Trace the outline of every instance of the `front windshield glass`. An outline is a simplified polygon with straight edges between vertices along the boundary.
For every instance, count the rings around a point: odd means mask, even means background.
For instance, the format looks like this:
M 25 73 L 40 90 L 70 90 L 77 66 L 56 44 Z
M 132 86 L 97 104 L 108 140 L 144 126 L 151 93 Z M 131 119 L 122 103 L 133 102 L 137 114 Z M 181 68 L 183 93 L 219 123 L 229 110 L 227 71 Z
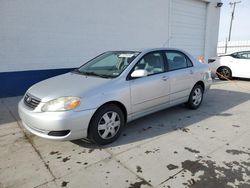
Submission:
M 82 66 L 78 69 L 77 68 L 77 72 L 81 74 L 95 76 L 107 78 L 113 78 L 118 77 L 127 66 L 138 56 L 139 52 L 133 52 L 129 51 L 127 52 L 122 51 L 124 52 L 107 52 L 93 59 Z

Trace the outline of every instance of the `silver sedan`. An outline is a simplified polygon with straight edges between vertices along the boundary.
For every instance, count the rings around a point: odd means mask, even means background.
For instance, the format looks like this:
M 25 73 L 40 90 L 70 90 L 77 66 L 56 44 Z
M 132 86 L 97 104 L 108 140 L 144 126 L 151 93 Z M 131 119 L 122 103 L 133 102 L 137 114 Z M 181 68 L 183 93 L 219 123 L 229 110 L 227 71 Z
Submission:
M 182 50 L 166 48 L 158 48 L 139 51 L 113 51 L 105 52 L 76 69 L 71 72 L 42 81 L 29 88 L 23 98 L 19 103 L 18 108 L 20 117 L 25 128 L 34 134 L 45 138 L 57 140 L 70 140 L 86 138 L 98 144 L 107 144 L 112 142 L 118 138 L 122 131 L 126 123 L 143 116 L 178 104 L 185 103 L 190 109 L 197 109 L 201 104 L 203 99 L 203 95 L 210 87 L 212 81 L 211 74 L 207 65 L 199 62 L 190 55 Z

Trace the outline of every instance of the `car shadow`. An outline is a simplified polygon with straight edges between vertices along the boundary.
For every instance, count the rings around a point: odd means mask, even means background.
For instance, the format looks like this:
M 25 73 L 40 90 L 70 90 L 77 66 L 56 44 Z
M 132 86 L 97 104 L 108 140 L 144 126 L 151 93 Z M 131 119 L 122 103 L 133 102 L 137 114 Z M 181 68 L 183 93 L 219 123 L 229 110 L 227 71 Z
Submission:
M 244 78 L 234 77 L 230 80 L 233 81 L 250 81 L 250 78 Z M 222 83 L 227 81 L 223 80 L 220 80 L 216 75 L 213 79 L 214 82 L 222 82 Z
M 234 77 L 233 80 L 246 81 L 250 81 L 250 78 L 240 78 Z
M 179 129 L 184 131 L 188 131 L 188 127 L 194 124 L 196 124 L 208 118 L 215 116 L 225 117 L 234 115 L 226 112 L 226 111 L 249 100 L 250 100 L 250 94 L 242 92 L 219 89 L 211 89 L 205 96 L 202 104 L 199 109 L 195 110 L 191 110 L 182 105 L 177 106 L 154 113 L 131 122 L 127 124 L 122 133 L 120 137 L 114 143 L 104 146 L 98 146 L 83 139 L 71 141 L 73 143 L 80 146 L 87 148 L 106 148 L 128 144 L 132 144 L 136 142 L 160 136 L 175 131 Z M 1 103 L 4 103 L 1 110 L 0 125 L 14 122 L 20 120 L 17 111 L 17 104 L 21 97 L 13 97 L 9 98 L 1 99 Z M 226 84 L 226 81 L 217 81 L 213 84 Z M 8 109 L 4 109 L 6 105 L 8 105 Z
M 10 123 L 15 122 L 15 121 L 20 119 L 18 114 L 18 110 L 17 107 L 18 103 L 21 99 L 23 97 L 19 96 L 18 97 L 0 98 L 0 105 L 1 103 L 0 110 L 0 126 L 4 124 L 6 124 Z
M 129 144 L 148 139 L 160 136 L 164 134 L 168 134 L 173 131 L 179 130 L 179 129 L 185 132 L 189 131 L 188 127 L 194 124 L 196 124 L 208 118 L 216 116 L 220 116 L 224 118 L 228 116 L 233 116 L 233 113 L 227 113 L 226 111 L 249 100 L 250 100 L 250 94 L 241 92 L 225 90 L 217 89 L 211 89 L 205 96 L 202 104 L 199 109 L 195 110 L 191 110 L 182 105 L 177 106 L 157 112 L 128 123 L 120 137 L 120 138 L 111 144 L 103 146 L 98 146 L 94 144 L 86 142 L 85 140 L 76 140 L 71 142 L 73 143 L 86 148 L 107 148 L 116 146 L 120 146 L 125 144 Z

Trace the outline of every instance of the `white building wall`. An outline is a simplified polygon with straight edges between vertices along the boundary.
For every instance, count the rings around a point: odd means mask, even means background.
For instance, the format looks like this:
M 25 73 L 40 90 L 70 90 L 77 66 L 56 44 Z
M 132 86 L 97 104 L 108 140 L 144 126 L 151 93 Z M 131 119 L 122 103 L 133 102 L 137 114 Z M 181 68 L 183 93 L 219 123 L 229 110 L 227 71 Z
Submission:
M 83 62 L 103 51 L 115 49 L 121 49 L 163 46 L 162 45 L 168 35 L 168 26 L 167 22 L 168 16 L 166 9 L 168 5 L 168 1 L 160 0 L 143 0 L 143 3 L 139 3 L 132 0 L 121 1 L 113 0 L 107 0 L 103 1 L 95 0 L 76 0 L 72 1 L 60 0 L 45 0 L 41 1 L 27 0 L 20 0 L 12 1 L 7 0 L 1 1 L 0 12 L 0 23 L 1 27 L 0 36 L 0 51 L 1 55 L 0 71 L 12 71 L 74 67 L 79 66 Z
M 217 55 L 217 51 L 218 35 L 219 31 L 220 13 L 220 9 L 221 8 L 217 7 L 217 3 L 221 1 L 214 0 L 209 2 L 207 6 L 206 26 L 205 43 L 204 42 L 205 50 L 204 56 L 206 60 Z M 205 1 L 207 0 L 203 0 Z
M 204 46 L 206 26 L 207 3 L 202 1 L 192 0 L 172 0 L 172 17 L 170 26 L 171 28 L 171 34 L 170 46 L 184 49 L 196 57 L 204 56 Z
M 101 52 L 109 50 L 156 47 L 162 47 L 163 45 L 183 48 L 196 55 L 215 56 L 218 33 L 219 12 L 219 8 L 215 8 L 215 1 L 212 3 L 208 3 L 208 12 L 199 12 L 199 14 L 207 16 L 206 23 L 202 22 L 198 22 L 194 26 L 191 17 L 185 21 L 191 25 L 179 31 L 175 29 L 175 33 L 170 33 L 175 26 L 173 14 L 177 9 L 189 10 L 195 14 L 197 13 L 191 9 L 204 1 L 196 0 L 185 0 L 184 4 L 179 0 L 180 4 L 175 7 L 176 0 L 128 0 L 124 1 L 112 0 L 76 0 L 72 1 L 60 0 L 45 0 L 41 1 L 27 0 L 1 0 L 0 5 L 0 72 L 62 68 L 67 68 L 76 67 Z M 192 40 L 188 41 L 179 38 L 184 31 L 188 30 L 188 27 L 197 27 L 190 36 Z M 201 33 L 201 28 L 207 28 L 205 32 Z M 195 46 L 197 44 L 197 49 L 187 47 L 189 46 Z M 185 22 L 184 17 L 180 22 Z M 206 36 L 201 40 L 203 34 Z M 190 41 L 194 43 L 187 44 Z

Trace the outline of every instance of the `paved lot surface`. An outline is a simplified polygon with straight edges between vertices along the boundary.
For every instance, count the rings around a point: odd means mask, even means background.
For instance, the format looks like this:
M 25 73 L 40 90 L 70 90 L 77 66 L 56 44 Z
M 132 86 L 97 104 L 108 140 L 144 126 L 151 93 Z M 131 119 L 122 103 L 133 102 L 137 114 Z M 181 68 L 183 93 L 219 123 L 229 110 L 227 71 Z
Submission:
M 238 81 L 233 83 L 216 81 L 209 92 L 205 97 L 202 106 L 197 111 L 189 110 L 182 106 L 175 107 L 159 112 L 129 123 L 120 139 L 111 145 L 100 147 L 87 143 L 81 140 L 70 142 L 58 142 L 42 139 L 23 130 L 17 114 L 17 102 L 21 97 L 0 99 L 0 187 L 37 187 L 41 188 L 52 187 L 69 187 L 100 188 L 104 187 L 121 188 L 128 187 L 132 188 L 147 187 L 168 188 L 197 187 L 201 188 L 250 187 L 250 81 Z

